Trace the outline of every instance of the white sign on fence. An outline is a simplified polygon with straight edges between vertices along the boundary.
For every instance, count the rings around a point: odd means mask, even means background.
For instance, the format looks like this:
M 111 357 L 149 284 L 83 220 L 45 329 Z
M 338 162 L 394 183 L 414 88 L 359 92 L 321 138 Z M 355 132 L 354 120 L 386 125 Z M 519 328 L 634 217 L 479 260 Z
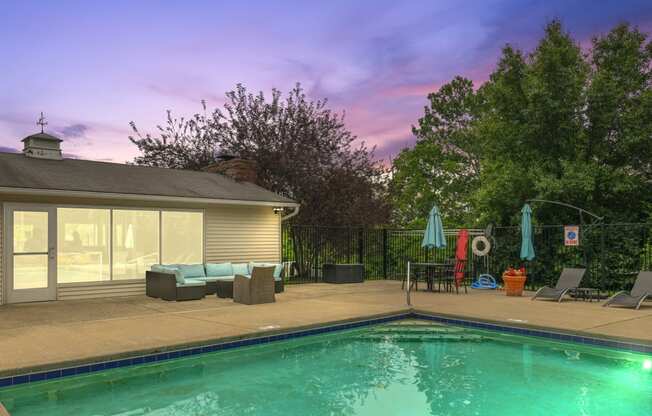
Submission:
M 565 246 L 579 246 L 579 226 L 564 226 L 564 242 Z

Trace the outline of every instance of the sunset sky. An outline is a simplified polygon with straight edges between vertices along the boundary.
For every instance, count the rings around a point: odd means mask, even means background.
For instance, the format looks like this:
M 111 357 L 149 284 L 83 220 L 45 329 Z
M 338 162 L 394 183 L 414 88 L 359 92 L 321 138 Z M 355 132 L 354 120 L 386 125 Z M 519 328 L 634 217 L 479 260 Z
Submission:
M 168 109 L 183 117 L 199 111 L 202 98 L 211 106 L 221 106 L 225 92 L 241 82 L 251 91 L 269 91 L 274 87 L 286 91 L 300 81 L 312 98 L 328 98 L 332 109 L 346 112 L 347 125 L 360 139 L 377 146 L 376 157 L 386 159 L 414 141 L 410 131 L 426 103 L 426 95 L 458 74 L 482 84 L 492 69 L 502 46 L 507 42 L 530 52 L 549 20 L 557 17 L 583 46 L 589 46 L 591 37 L 605 32 L 624 20 L 652 33 L 652 0 L 590 1 L 556 0 L 542 1 L 337 1 L 118 1 L 64 1 L 0 0 L 0 152 L 20 148 L 19 140 L 37 130 L 36 121 L 41 110 L 50 122 L 46 130 L 64 139 L 64 152 L 78 157 L 121 162 L 131 160 L 137 152 L 128 139 L 132 119 L 144 131 L 154 132 Z

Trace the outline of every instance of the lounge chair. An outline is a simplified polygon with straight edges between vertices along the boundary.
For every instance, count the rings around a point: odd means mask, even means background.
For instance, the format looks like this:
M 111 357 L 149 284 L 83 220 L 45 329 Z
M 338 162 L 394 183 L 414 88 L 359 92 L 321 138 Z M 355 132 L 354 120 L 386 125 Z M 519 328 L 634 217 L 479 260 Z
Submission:
M 639 309 L 641 305 L 648 297 L 652 297 L 652 271 L 641 271 L 638 275 L 631 292 L 628 293 L 624 291 L 618 292 L 607 300 L 603 305 L 604 307 L 611 305 L 626 307 L 630 308 Z
M 560 302 L 565 294 L 569 291 L 578 288 L 586 269 L 574 268 L 564 268 L 555 287 L 553 288 L 546 286 L 539 289 L 532 298 L 532 300 L 539 298 L 554 300 Z
M 270 303 L 275 302 L 275 294 L 274 267 L 254 267 L 250 278 L 240 275 L 235 276 L 233 288 L 233 302 L 251 305 L 253 304 Z

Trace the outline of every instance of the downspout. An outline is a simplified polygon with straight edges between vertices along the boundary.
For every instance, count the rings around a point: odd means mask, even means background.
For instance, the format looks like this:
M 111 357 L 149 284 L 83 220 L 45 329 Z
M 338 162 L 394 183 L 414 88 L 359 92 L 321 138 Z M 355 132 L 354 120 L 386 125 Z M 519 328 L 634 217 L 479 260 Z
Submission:
M 280 227 L 281 233 L 281 241 L 280 245 L 281 249 L 281 261 L 283 261 L 282 247 L 283 243 L 282 240 L 282 236 L 283 222 L 295 216 L 299 213 L 300 209 L 300 205 L 296 205 L 294 208 L 294 211 L 287 215 L 281 217 L 281 223 L 279 229 Z M 285 268 L 285 263 L 283 263 L 283 264 Z M 296 252 L 296 247 L 295 249 L 295 254 Z
M 294 211 L 289 214 L 285 216 L 281 217 L 281 222 L 283 222 L 295 216 L 299 213 L 300 209 L 300 205 L 297 205 L 294 210 Z

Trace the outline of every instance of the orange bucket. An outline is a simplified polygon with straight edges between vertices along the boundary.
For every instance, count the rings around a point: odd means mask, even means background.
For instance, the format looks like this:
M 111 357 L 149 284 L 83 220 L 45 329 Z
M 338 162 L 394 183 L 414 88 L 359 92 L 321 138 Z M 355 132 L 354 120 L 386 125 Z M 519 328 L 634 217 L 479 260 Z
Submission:
M 511 275 L 503 274 L 502 277 L 504 283 L 506 295 L 509 296 L 522 296 L 526 279 L 526 275 Z

